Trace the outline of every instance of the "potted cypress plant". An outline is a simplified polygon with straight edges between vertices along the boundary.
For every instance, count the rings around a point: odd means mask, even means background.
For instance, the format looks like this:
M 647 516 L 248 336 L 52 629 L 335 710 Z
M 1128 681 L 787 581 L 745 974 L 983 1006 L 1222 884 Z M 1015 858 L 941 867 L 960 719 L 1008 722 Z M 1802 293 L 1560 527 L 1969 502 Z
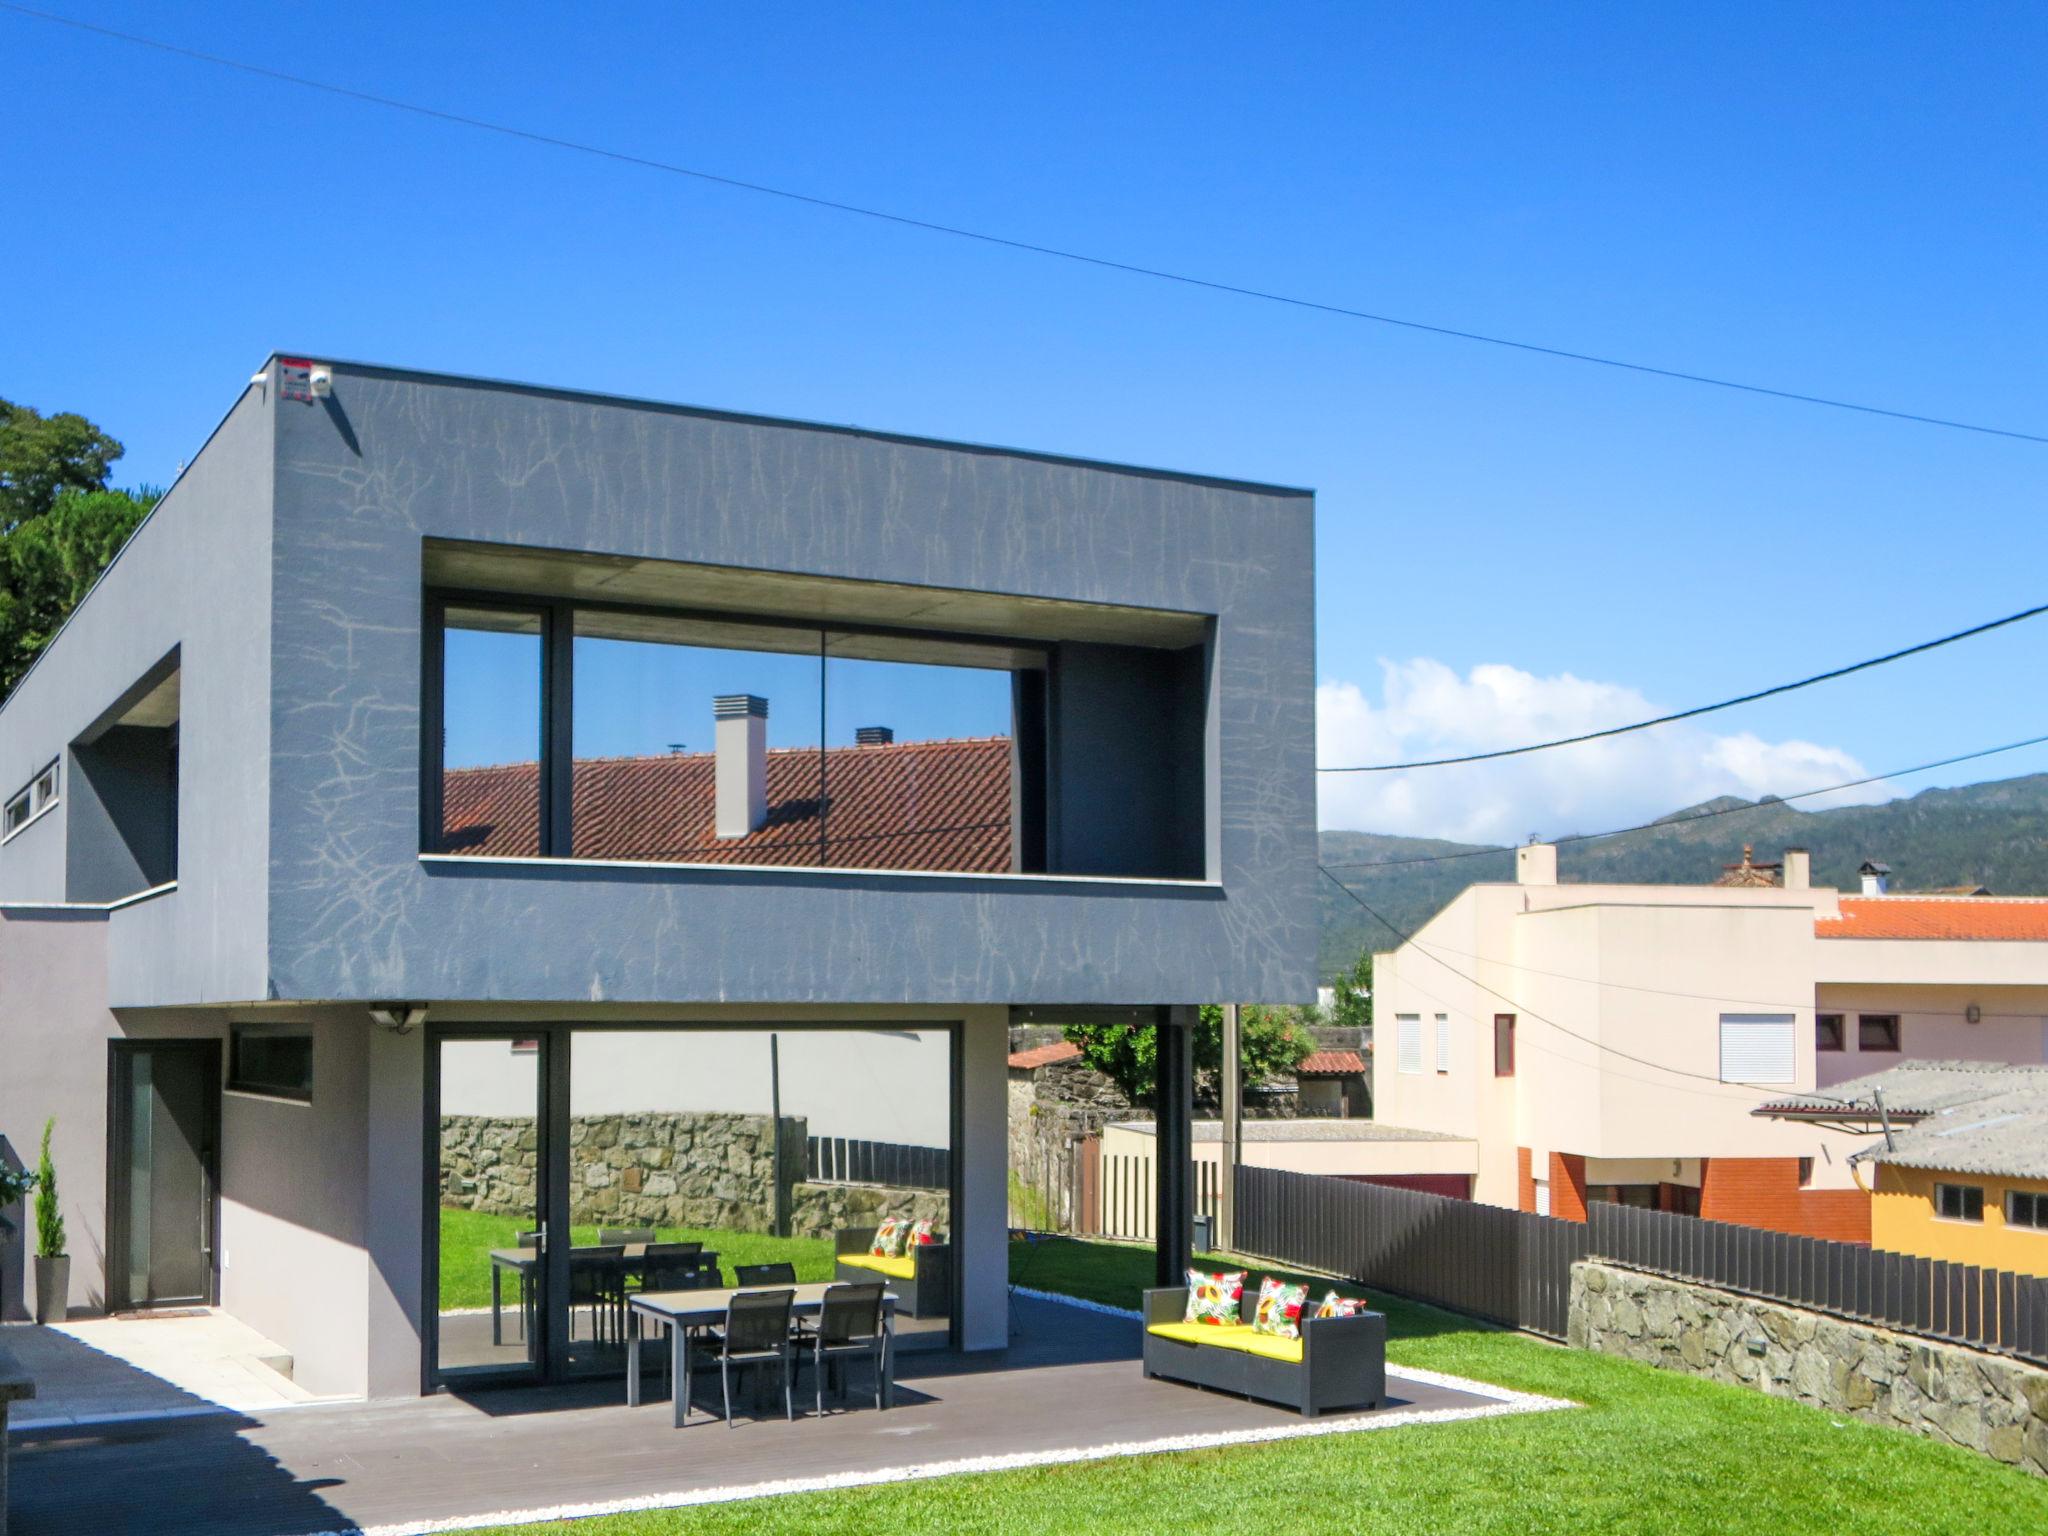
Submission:
M 36 1278 L 36 1320 L 40 1325 L 63 1321 L 68 1317 L 69 1257 L 65 1250 L 66 1234 L 58 1198 L 58 1188 L 50 1146 L 55 1117 L 47 1120 L 42 1135 L 35 1190 L 35 1216 L 37 1237 Z

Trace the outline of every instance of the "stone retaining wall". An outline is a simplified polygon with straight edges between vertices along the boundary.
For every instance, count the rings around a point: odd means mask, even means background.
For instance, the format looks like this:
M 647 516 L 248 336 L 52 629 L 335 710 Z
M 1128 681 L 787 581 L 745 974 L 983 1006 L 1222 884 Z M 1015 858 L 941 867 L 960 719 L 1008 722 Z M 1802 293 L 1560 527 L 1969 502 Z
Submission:
M 577 1116 L 570 1120 L 571 1195 L 575 1221 L 622 1227 L 682 1227 L 761 1232 L 772 1231 L 777 1208 L 775 1126 L 770 1116 L 705 1111 Z M 441 1134 L 443 1206 L 527 1217 L 537 1208 L 537 1137 L 533 1120 L 471 1116 L 444 1116 Z M 890 1215 L 929 1219 L 946 1229 L 949 1203 L 946 1192 L 848 1184 L 803 1183 L 808 1123 L 801 1117 L 781 1119 L 783 1185 L 780 1206 L 788 1212 L 792 1236 L 824 1236 L 843 1227 L 873 1225 Z
M 1567 1338 L 1571 1345 L 1759 1390 L 1972 1449 L 2039 1475 L 2048 1475 L 2048 1371 L 2012 1359 L 1595 1261 L 1572 1265 Z

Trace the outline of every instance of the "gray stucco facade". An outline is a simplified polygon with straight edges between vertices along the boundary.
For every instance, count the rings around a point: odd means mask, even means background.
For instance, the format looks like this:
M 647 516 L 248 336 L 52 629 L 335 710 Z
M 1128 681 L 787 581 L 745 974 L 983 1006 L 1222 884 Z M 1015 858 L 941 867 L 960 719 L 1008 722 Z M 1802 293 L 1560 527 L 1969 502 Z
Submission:
M 473 1020 L 906 1017 L 970 1022 L 968 1099 L 989 1122 L 971 1179 L 990 1230 L 1001 1229 L 1002 1027 L 1010 1005 L 1303 1001 L 1314 995 L 1313 499 L 1298 491 L 448 377 L 334 363 L 328 399 L 283 399 L 274 357 L 0 712 L 0 792 L 10 794 L 53 758 L 64 762 L 63 796 L 0 847 L 0 1044 L 44 1059 L 48 1071 L 0 1076 L 0 1130 L 20 1145 L 49 1112 L 94 1145 L 104 1134 L 105 1039 L 224 1032 L 232 1019 L 291 1016 L 320 1020 L 334 1092 L 312 1118 L 247 1104 L 224 1116 L 223 1199 L 245 1211 L 222 1300 L 243 1289 L 258 1326 L 338 1355 L 322 1369 L 336 1390 L 389 1390 L 417 1365 L 420 1203 L 419 1043 L 373 1031 L 364 1004 L 396 998 Z M 1174 662 L 1080 639 L 1063 647 L 1049 716 L 1052 874 L 966 875 L 448 858 L 421 853 L 425 553 L 430 541 L 662 562 L 1160 613 L 1203 626 L 1206 648 Z M 179 675 L 175 880 L 143 895 L 163 850 L 115 837 L 102 788 L 153 770 L 157 745 L 107 738 L 89 778 L 71 758 L 121 701 L 174 658 Z M 310 1242 L 357 1252 L 338 1327 L 260 1300 L 286 1256 Z M 23 1008 L 47 904 L 99 932 L 60 951 L 73 1020 Z M 271 1159 L 318 1147 L 333 1184 L 314 1198 Z M 80 1141 L 79 1225 L 97 1231 L 96 1158 Z M 91 1265 L 79 1265 L 74 1301 L 94 1304 Z

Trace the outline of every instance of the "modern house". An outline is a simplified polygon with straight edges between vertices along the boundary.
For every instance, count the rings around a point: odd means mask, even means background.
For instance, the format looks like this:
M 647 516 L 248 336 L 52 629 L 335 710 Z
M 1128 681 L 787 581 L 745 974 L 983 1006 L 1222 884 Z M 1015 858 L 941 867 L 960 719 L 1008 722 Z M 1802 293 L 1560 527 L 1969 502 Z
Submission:
M 1791 1097 L 1759 1107 L 1758 1117 L 1845 1125 L 1871 1138 L 1853 1161 L 1872 1197 L 1872 1244 L 1878 1248 L 1960 1264 L 2048 1276 L 2048 1066 L 1938 1060 L 1910 1063 L 1835 1085 L 1824 1093 Z
M 1750 1112 L 1771 1099 L 1812 1092 L 1911 1058 L 1959 1057 L 2033 1064 L 2048 1059 L 2048 900 L 1889 894 L 1883 866 L 1867 865 L 1860 895 L 1811 886 L 1807 854 L 1790 849 L 1781 866 L 1756 865 L 1747 855 L 1711 886 L 1559 884 L 1554 846 L 1518 848 L 1515 883 L 1471 885 L 1394 952 L 1376 957 L 1375 1113 L 1389 1124 L 1476 1139 L 1479 1149 L 1475 1197 L 1491 1203 L 1582 1218 L 1587 1201 L 1610 1200 L 1836 1240 L 1871 1241 L 1870 1203 L 1847 1162 L 1868 1138 L 1835 1124 L 1759 1119 Z
M 586 1257 L 608 1227 L 817 1241 L 892 1211 L 930 1216 L 953 1251 L 938 1337 L 968 1351 L 1006 1344 L 1006 1056 L 1013 1023 L 1089 1020 L 1160 1028 L 1160 1268 L 1175 1272 L 1188 1248 L 1191 1007 L 1217 998 L 1304 1002 L 1315 990 L 1312 497 L 1284 488 L 417 372 L 274 355 L 0 711 L 0 1156 L 22 1157 L 51 1115 L 80 1309 L 217 1304 L 281 1345 L 314 1392 L 404 1396 L 456 1381 L 541 1381 L 623 1369 Z M 9 1317 L 25 1306 L 20 1248 L 0 1259 Z

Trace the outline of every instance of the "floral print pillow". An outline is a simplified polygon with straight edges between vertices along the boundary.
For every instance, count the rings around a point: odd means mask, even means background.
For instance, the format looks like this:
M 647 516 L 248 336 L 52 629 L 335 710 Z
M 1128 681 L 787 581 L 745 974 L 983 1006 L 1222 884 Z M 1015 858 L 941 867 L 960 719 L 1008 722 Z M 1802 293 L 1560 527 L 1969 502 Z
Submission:
M 1309 1292 L 1307 1284 L 1291 1284 L 1272 1277 L 1264 1277 L 1261 1283 L 1253 1326 L 1253 1331 L 1283 1339 L 1298 1339 L 1300 1335 L 1300 1317 Z
M 933 1244 L 937 1241 L 933 1221 L 926 1219 L 920 1219 L 911 1224 L 905 1244 L 906 1248 Z
M 870 1251 L 872 1257 L 901 1257 L 908 1234 L 908 1224 L 901 1219 L 892 1217 L 882 1221 L 876 1230 Z
M 1206 1273 L 1191 1269 L 1186 1272 L 1188 1297 L 1184 1321 L 1191 1323 L 1226 1325 L 1239 1323 L 1245 1276 L 1244 1272 Z
M 1345 1297 L 1330 1289 L 1313 1315 L 1318 1318 L 1358 1316 L 1369 1309 L 1365 1299 Z

